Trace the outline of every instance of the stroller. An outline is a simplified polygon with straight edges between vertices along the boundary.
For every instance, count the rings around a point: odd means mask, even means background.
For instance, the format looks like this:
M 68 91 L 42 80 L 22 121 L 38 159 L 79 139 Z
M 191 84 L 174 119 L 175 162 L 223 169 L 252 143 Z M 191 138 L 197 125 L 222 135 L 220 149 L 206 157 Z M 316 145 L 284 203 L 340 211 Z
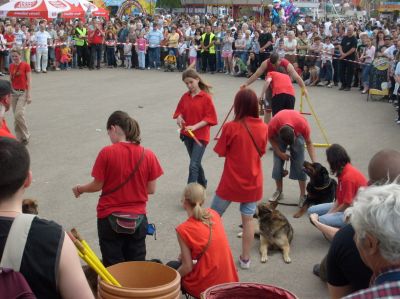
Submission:
M 389 96 L 389 78 L 388 74 L 390 65 L 389 59 L 385 57 L 378 57 L 373 61 L 369 76 L 369 90 L 368 94 L 367 101 L 371 98 L 372 100 L 378 97 L 381 99 L 385 97 Z

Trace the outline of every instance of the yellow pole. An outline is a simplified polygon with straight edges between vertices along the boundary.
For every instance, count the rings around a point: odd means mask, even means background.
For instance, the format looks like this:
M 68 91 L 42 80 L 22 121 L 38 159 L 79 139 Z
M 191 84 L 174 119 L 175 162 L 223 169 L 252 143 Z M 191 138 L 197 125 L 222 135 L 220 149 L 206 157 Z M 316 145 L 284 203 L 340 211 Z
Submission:
M 324 139 L 327 145 L 328 144 L 329 144 L 328 138 L 326 133 L 324 129 L 320 123 L 319 119 L 314 110 L 312 105 L 311 104 L 308 96 L 306 95 L 305 97 L 312 113 L 316 121 L 319 128 L 323 135 Z
M 114 285 L 111 282 L 102 271 L 100 271 L 96 265 L 91 259 L 88 255 L 84 254 L 79 251 L 78 252 L 79 256 L 93 269 L 96 273 L 100 275 L 103 280 L 107 283 L 111 285 Z

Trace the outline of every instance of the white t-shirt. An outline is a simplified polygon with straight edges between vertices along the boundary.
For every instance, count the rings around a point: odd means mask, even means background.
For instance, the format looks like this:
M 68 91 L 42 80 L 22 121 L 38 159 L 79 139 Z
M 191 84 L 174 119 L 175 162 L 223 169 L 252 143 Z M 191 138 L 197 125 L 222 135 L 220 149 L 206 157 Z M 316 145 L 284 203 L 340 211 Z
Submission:
M 35 33 L 35 39 L 36 45 L 42 48 L 47 48 L 48 46 L 48 40 L 52 38 L 51 37 L 50 34 L 46 31 L 40 32 L 42 31 L 39 31 Z
M 331 61 L 332 63 L 332 58 L 334 51 L 335 46 L 331 43 L 329 44 L 325 44 L 325 42 L 322 47 L 322 52 L 323 50 L 321 57 L 322 55 L 322 62 Z
M 179 43 L 178 46 L 178 51 L 179 55 L 183 55 L 185 52 L 187 48 L 187 43 L 183 42 L 184 43 Z
M 284 39 L 284 46 L 288 48 L 294 48 L 294 50 L 287 50 L 286 53 L 287 54 L 291 55 L 296 54 L 297 50 L 297 41 L 296 39 L 292 39 L 292 41 L 289 41 L 289 39 Z
M 324 32 L 325 36 L 332 36 L 331 28 L 332 24 L 329 20 L 328 22 L 325 22 L 324 25 Z

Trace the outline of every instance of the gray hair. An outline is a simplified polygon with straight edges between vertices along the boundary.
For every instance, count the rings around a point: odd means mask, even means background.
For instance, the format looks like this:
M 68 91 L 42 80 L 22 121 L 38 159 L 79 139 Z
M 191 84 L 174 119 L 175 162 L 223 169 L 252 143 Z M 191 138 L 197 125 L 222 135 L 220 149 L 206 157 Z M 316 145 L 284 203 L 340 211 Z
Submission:
M 381 186 L 372 186 L 365 188 L 360 188 L 352 207 L 346 210 L 345 214 L 350 217 L 350 221 L 359 238 L 364 238 L 367 233 L 373 236 L 379 240 L 379 245 L 380 253 L 385 260 L 392 263 L 400 262 L 400 185 L 397 179 L 395 182 Z

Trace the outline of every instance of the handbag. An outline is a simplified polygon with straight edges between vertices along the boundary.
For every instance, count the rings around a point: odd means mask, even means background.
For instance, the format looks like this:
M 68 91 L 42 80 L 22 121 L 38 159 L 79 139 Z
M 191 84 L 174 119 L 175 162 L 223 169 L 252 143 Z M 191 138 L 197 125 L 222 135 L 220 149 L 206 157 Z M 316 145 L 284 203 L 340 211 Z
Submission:
M 262 157 L 262 153 L 255 140 L 252 133 L 251 132 L 249 128 L 244 120 L 241 121 L 242 124 L 246 129 L 256 149 L 258 153 L 260 158 Z

